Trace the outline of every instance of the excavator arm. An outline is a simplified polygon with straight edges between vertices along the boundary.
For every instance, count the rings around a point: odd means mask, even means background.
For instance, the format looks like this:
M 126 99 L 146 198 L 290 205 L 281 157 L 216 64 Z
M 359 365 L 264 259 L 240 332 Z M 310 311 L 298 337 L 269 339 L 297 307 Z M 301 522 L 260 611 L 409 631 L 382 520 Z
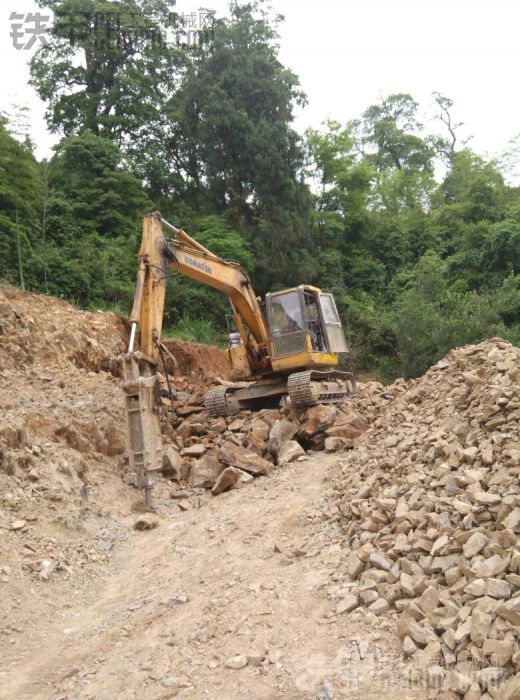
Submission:
M 268 349 L 268 335 L 267 326 L 259 303 L 247 274 L 238 264 L 222 259 L 205 248 L 182 230 L 171 225 L 156 212 L 144 218 L 143 235 L 139 257 L 139 265 L 134 303 L 130 318 L 134 334 L 135 323 L 140 327 L 142 353 L 157 362 L 157 347 L 161 337 L 166 279 L 170 271 L 175 271 L 224 293 L 230 301 L 234 314 L 234 318 L 252 365 L 258 357 L 266 357 Z M 167 241 L 163 234 L 163 226 L 173 233 L 174 237 Z
M 144 217 L 142 238 L 134 301 L 130 318 L 131 330 L 128 352 L 122 356 L 123 384 L 126 405 L 130 462 L 137 475 L 137 486 L 145 489 L 146 502 L 150 504 L 155 472 L 161 468 L 162 450 L 159 417 L 159 387 L 156 373 L 161 350 L 161 337 L 167 276 L 174 270 L 222 292 L 229 298 L 250 371 L 270 368 L 267 326 L 258 300 L 247 275 L 238 264 L 224 260 L 205 248 L 182 230 L 171 225 L 156 212 Z M 133 351 L 138 327 L 140 332 L 140 352 Z M 168 241 L 163 234 L 163 226 L 174 234 Z

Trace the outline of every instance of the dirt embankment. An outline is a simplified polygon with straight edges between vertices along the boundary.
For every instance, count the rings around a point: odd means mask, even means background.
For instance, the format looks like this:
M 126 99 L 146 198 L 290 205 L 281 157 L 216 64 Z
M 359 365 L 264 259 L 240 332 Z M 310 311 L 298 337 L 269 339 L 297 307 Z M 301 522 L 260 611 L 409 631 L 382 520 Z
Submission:
M 62 300 L 38 294 L 26 293 L 10 286 L 1 286 L 0 292 L 0 584 L 11 593 L 23 591 L 31 581 L 61 581 L 95 574 L 97 564 L 108 559 L 115 542 L 125 535 L 124 519 L 131 516 L 133 504 L 141 497 L 131 485 L 125 446 L 126 432 L 118 357 L 126 348 L 128 340 L 127 324 L 114 313 L 80 311 Z M 220 350 L 172 341 L 170 346 L 178 359 L 177 381 L 187 386 L 210 381 L 223 367 L 224 357 Z M 0 627 L 11 624 L 7 616 L 0 620 Z M 188 383 L 182 372 L 191 373 Z M 163 485 L 166 495 L 169 487 L 165 481 Z
M 167 360 L 167 368 L 176 376 L 182 375 L 191 379 L 198 378 L 208 382 L 219 377 L 226 379 L 229 375 L 229 369 L 226 358 L 225 353 L 215 348 L 196 343 L 173 340 L 165 340 L 164 344 L 174 359 L 171 363 Z

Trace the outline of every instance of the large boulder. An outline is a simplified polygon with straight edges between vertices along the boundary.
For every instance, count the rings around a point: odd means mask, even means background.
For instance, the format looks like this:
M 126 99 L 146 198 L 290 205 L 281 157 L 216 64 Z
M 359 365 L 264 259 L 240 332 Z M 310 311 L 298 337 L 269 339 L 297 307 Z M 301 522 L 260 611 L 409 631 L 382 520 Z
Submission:
M 186 457 L 193 457 L 198 458 L 202 457 L 205 453 L 207 448 L 204 444 L 199 442 L 192 445 L 184 449 L 181 454 Z
M 248 438 L 252 435 L 259 438 L 264 442 L 268 440 L 270 431 L 269 426 L 265 421 L 260 418 L 257 418 L 250 424 Z
M 277 463 L 279 462 L 279 454 L 284 443 L 292 439 L 298 430 L 298 426 L 294 423 L 286 419 L 279 419 L 274 422 L 269 434 L 269 441 L 268 445 L 269 451 Z
M 228 441 L 221 446 L 218 452 L 218 457 L 220 461 L 229 466 L 236 467 L 246 471 L 254 475 L 263 475 L 268 473 L 271 468 L 271 464 L 259 455 L 243 447 L 234 444 Z
M 203 411 L 201 412 L 197 412 L 186 416 L 180 425 L 176 428 L 176 433 L 181 439 L 186 440 L 192 436 L 200 436 L 206 434 L 209 420 L 209 416 L 208 412 Z M 183 415 L 177 408 L 177 412 L 179 416 Z
M 299 435 L 303 440 L 308 440 L 320 433 L 325 431 L 332 426 L 337 415 L 337 411 L 334 405 L 326 405 L 320 404 L 311 407 L 306 411 L 302 418 L 302 424 L 300 428 Z
M 295 461 L 300 457 L 306 455 L 305 451 L 299 443 L 294 440 L 290 440 L 283 443 L 282 447 L 278 455 L 278 464 L 286 464 Z
M 172 479 L 177 481 L 181 480 L 182 459 L 178 450 L 172 446 L 169 446 L 166 450 L 163 456 L 161 471 L 166 478 Z
M 224 492 L 240 486 L 240 480 L 241 470 L 234 467 L 226 467 L 221 473 L 217 479 L 211 491 L 212 495 L 216 496 Z
M 225 467 L 219 460 L 215 453 L 209 453 L 193 463 L 190 470 L 189 481 L 190 486 L 197 487 L 211 488 L 214 484 Z
M 255 434 L 255 433 L 250 432 L 247 437 L 247 449 L 260 455 L 260 456 L 264 456 L 268 449 L 267 443 Z
M 368 429 L 369 425 L 365 418 L 363 418 L 360 414 L 353 410 L 347 411 L 338 411 L 337 416 L 334 422 L 334 425 L 340 425 L 349 424 L 354 428 L 364 432 Z
M 219 434 L 224 433 L 227 429 L 227 423 L 225 417 L 220 417 L 210 421 L 210 428 L 214 433 Z
M 347 412 L 338 411 L 333 425 L 325 430 L 327 437 L 342 438 L 352 440 L 361 436 L 369 428 L 367 421 L 355 411 L 351 410 Z

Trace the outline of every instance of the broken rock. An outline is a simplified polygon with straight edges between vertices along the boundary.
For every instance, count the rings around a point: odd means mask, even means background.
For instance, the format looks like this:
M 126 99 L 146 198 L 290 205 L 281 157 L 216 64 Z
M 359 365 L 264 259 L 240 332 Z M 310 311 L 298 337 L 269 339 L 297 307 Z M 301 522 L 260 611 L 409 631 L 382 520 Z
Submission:
M 355 595 L 347 595 L 337 604 L 336 609 L 337 614 L 342 614 L 346 612 L 350 612 L 359 606 L 359 598 Z
M 230 442 L 226 442 L 218 451 L 218 459 L 226 465 L 244 470 L 254 475 L 266 475 L 271 469 L 271 464 L 257 454 Z
M 445 690 L 450 690 L 460 695 L 464 695 L 470 687 L 472 682 L 470 677 L 464 674 L 454 670 L 448 670 L 445 676 L 444 687 Z
M 482 533 L 476 532 L 471 536 L 463 546 L 463 551 L 465 557 L 470 559 L 479 553 L 485 546 L 489 540 L 487 536 Z
M 477 609 L 473 611 L 471 618 L 470 639 L 478 646 L 482 646 L 485 640 L 487 639 L 492 622 L 493 619 L 491 615 L 490 615 Z
M 193 445 L 186 448 L 182 451 L 182 455 L 188 457 L 201 457 L 206 451 L 206 446 L 201 443 L 197 443 Z
M 286 419 L 279 419 L 274 422 L 269 434 L 268 445 L 269 452 L 278 464 L 279 454 L 285 442 L 290 441 L 298 431 L 298 426 L 294 423 Z
M 190 486 L 197 487 L 211 488 L 216 481 L 218 477 L 225 467 L 218 459 L 215 454 L 208 453 L 200 459 L 193 463 L 190 470 L 189 481 Z
M 308 440 L 317 434 L 325 431 L 333 425 L 337 410 L 333 405 L 327 405 L 319 404 L 308 409 L 302 420 L 302 425 L 299 432 L 302 438 Z
M 159 519 L 154 514 L 146 513 L 139 516 L 136 520 L 134 524 L 134 529 L 140 531 L 150 530 L 156 528 L 159 523 Z
M 296 461 L 300 457 L 306 455 L 305 451 L 297 441 L 290 440 L 283 443 L 281 448 L 278 453 L 278 463 L 283 465 L 284 464 Z
M 178 450 L 171 446 L 169 446 L 163 456 L 161 472 L 166 477 L 178 481 L 181 479 L 181 474 L 182 460 Z
M 239 469 L 232 467 L 227 467 L 220 474 L 211 490 L 212 495 L 215 496 L 232 489 L 238 486 L 240 481 L 241 472 Z
M 342 437 L 327 437 L 324 443 L 325 451 L 332 453 L 347 449 L 353 446 L 353 441 Z
M 247 666 L 248 664 L 248 657 L 245 655 L 238 655 L 228 658 L 225 662 L 225 666 L 230 669 L 239 670 Z

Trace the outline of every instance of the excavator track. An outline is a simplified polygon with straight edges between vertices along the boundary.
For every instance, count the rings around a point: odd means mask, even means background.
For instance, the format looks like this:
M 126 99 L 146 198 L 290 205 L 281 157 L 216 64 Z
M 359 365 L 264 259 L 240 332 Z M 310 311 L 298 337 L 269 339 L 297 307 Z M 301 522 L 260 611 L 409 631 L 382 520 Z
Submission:
M 209 412 L 211 417 L 215 417 L 228 416 L 230 413 L 226 397 L 227 388 L 221 386 L 212 389 L 205 394 L 204 399 L 204 406 Z
M 311 406 L 320 403 L 335 403 L 357 392 L 354 376 L 350 373 L 337 370 L 323 371 L 309 370 L 291 374 L 288 379 L 287 386 L 289 395 L 294 406 L 299 407 Z
M 313 387 L 311 383 L 311 371 L 305 371 L 296 373 L 290 375 L 287 383 L 288 393 L 294 406 L 307 406 L 317 404 L 317 399 L 316 392 L 313 392 Z

